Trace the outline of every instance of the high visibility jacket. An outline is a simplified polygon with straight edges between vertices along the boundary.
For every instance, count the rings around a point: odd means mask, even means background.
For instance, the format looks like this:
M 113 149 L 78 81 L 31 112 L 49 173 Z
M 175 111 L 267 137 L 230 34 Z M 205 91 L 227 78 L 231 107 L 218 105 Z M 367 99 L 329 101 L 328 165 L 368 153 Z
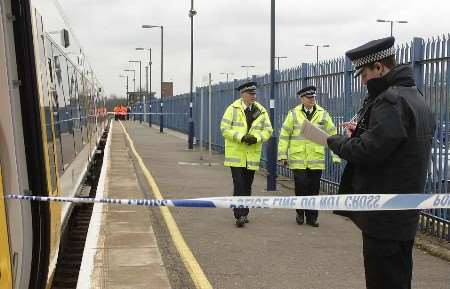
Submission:
M 123 106 L 121 106 L 120 108 L 119 106 L 118 114 L 121 115 L 126 115 L 127 113 L 127 108 Z
M 318 169 L 323 170 L 325 167 L 325 151 L 324 147 L 303 138 L 300 134 L 300 129 L 304 120 L 307 119 L 305 114 L 302 110 L 303 105 L 299 105 L 289 111 L 286 117 L 280 132 L 278 148 L 278 160 L 288 160 L 289 168 L 292 169 Z M 316 104 L 316 109 L 311 120 L 312 123 L 332 136 L 337 133 L 337 131 L 330 116 L 323 108 Z M 339 158 L 333 154 L 332 156 L 334 162 L 340 162 Z
M 222 134 L 225 140 L 225 161 L 223 165 L 233 167 L 245 167 L 250 170 L 258 170 L 260 162 L 262 145 L 265 142 L 269 139 L 273 131 L 272 126 L 267 111 L 262 105 L 257 102 L 253 104 L 259 111 L 260 113 L 253 122 L 250 128 L 248 127 L 244 110 L 241 99 L 238 99 L 228 106 L 224 114 L 220 125 Z M 250 145 L 241 142 L 242 137 L 248 134 L 250 134 L 257 138 L 257 144 Z

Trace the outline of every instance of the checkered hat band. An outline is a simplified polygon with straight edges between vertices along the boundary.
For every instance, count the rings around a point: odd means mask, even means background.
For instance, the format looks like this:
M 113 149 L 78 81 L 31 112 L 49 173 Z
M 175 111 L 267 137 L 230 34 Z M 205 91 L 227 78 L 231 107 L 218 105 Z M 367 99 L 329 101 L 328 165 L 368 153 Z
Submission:
M 310 91 L 306 91 L 298 95 L 300 96 L 300 97 L 308 95 L 315 95 L 316 93 L 316 91 L 314 90 L 308 90 Z
M 250 87 L 246 87 L 240 90 L 240 92 L 243 92 L 251 90 L 256 90 L 256 86 L 248 86 Z
M 377 61 L 388 57 L 392 55 L 395 55 L 395 49 L 396 48 L 392 47 L 385 50 L 380 51 L 355 60 L 353 62 L 354 65 L 357 69 L 368 64 L 373 63 Z

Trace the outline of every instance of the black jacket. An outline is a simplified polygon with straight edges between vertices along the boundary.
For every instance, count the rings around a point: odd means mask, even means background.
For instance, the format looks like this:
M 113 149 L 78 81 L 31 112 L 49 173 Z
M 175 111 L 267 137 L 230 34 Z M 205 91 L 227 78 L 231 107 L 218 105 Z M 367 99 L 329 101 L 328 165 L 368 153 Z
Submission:
M 414 193 L 423 193 L 425 185 L 426 173 L 429 161 L 432 139 L 435 126 L 432 114 L 423 97 L 415 86 L 411 67 L 405 65 L 401 65 L 396 67 L 383 77 L 369 80 L 367 84 L 369 95 L 364 104 L 361 118 L 352 137 L 336 135 L 328 139 L 329 148 L 340 157 L 348 161 L 342 176 L 339 190 L 339 194 L 366 193 L 382 193 L 391 194 Z M 411 240 L 415 238 L 418 222 L 419 212 L 415 210 L 400 211 L 346 212 L 335 212 L 350 217 L 360 229 L 368 235 L 376 238 L 394 240 Z

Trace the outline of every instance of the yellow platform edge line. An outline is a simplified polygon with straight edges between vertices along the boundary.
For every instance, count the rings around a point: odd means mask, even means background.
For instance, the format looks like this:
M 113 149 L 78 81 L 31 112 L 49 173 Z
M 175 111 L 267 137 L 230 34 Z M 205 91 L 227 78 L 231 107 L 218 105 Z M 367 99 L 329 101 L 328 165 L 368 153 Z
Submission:
M 178 251 L 185 266 L 193 282 L 198 289 L 211 289 L 213 288 L 192 252 L 185 241 L 177 225 L 173 216 L 167 207 L 160 207 L 162 214 L 167 226 L 173 242 Z M 128 141 L 132 152 L 138 163 L 146 179 L 154 194 L 156 199 L 164 199 L 155 180 L 148 169 L 145 165 L 144 162 L 136 150 L 133 141 L 121 121 L 120 123 Z

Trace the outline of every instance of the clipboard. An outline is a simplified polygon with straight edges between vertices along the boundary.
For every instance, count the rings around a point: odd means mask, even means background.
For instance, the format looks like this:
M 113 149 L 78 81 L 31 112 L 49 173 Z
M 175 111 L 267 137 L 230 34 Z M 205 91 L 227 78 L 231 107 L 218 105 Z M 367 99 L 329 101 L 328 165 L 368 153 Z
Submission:
M 305 119 L 302 124 L 301 128 L 300 129 L 300 136 L 301 136 L 317 144 L 327 147 L 327 139 L 330 135 L 328 134 L 324 131 L 314 125 L 309 121 Z

